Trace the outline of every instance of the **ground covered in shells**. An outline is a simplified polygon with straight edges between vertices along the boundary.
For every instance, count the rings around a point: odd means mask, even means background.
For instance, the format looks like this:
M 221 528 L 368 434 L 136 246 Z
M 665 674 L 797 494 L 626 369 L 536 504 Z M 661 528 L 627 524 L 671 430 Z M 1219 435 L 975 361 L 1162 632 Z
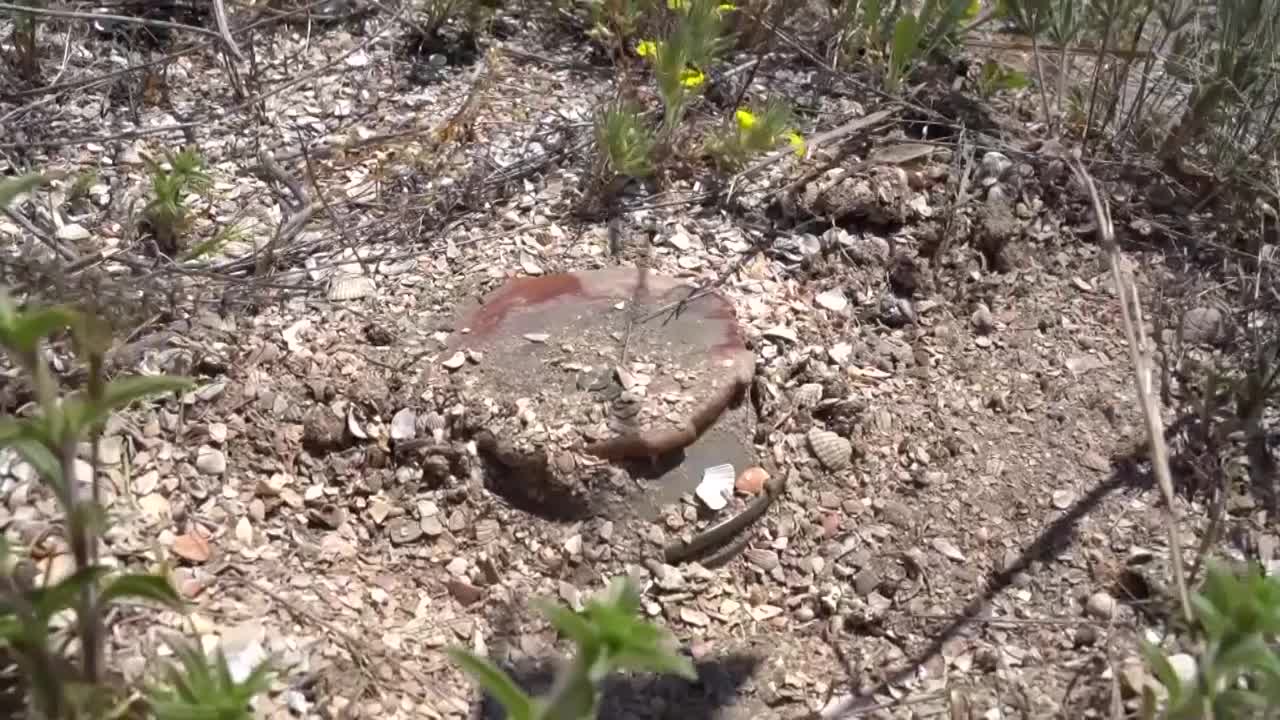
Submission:
M 611 95 L 614 70 L 578 38 L 534 15 L 500 12 L 492 35 L 423 52 L 406 5 L 370 2 L 330 21 L 275 20 L 243 37 L 254 58 L 233 77 L 203 38 L 129 95 L 129 80 L 86 81 L 159 54 L 96 34 L 70 39 L 55 90 L 7 88 L 0 106 L 0 166 L 96 173 L 76 195 L 67 181 L 29 208 L 38 228 L 0 217 L 7 284 L 35 297 L 92 299 L 122 328 L 112 367 L 123 372 L 183 372 L 200 380 L 191 394 L 136 408 L 111 422 L 101 450 L 113 516 L 105 554 L 118 565 L 142 566 L 167 555 L 193 615 L 129 613 L 114 627 L 113 652 L 135 676 L 182 631 L 245 662 L 271 655 L 282 673 L 259 709 L 265 717 L 499 717 L 442 651 L 456 644 L 487 654 L 536 689 L 568 648 L 530 606 L 535 597 L 579 604 L 622 572 L 642 580 L 645 612 L 673 631 L 700 668 L 697 683 L 637 675 L 611 680 L 602 718 L 787 718 L 813 716 L 1086 717 L 1108 715 L 1113 687 L 1134 687 L 1138 639 L 1166 632 L 1168 548 L 1111 278 L 1061 149 L 1035 138 L 1027 106 L 1012 101 L 983 110 L 999 117 L 979 123 L 958 109 L 943 120 L 975 123 L 975 135 L 923 135 L 916 107 L 860 91 L 856 77 L 822 72 L 798 53 L 755 76 L 755 84 L 802 99 L 811 156 L 786 156 L 728 188 L 695 176 L 629 194 L 614 225 L 585 213 L 591 111 Z M 731 306 L 755 365 L 747 393 L 750 458 L 787 485 L 736 555 L 719 565 L 663 563 L 663 547 L 717 519 L 690 493 L 661 498 L 654 513 L 592 512 L 560 517 L 520 501 L 533 475 L 497 481 L 473 434 L 490 426 L 513 433 L 540 422 L 528 397 L 469 398 L 457 376 L 493 360 L 453 343 L 461 310 L 515 278 L 636 267 L 713 290 Z M 1156 219 L 1136 227 L 1125 252 L 1145 297 L 1177 295 L 1150 314 L 1190 349 L 1213 347 L 1230 316 L 1211 302 L 1223 283 L 1150 237 Z M 199 258 L 163 253 L 131 218 L 149 189 L 145 161 L 188 140 L 208 157 L 212 186 L 193 206 L 187 249 L 217 238 Z M 71 566 L 65 541 L 49 529 L 54 505 L 24 465 L 0 455 L 0 526 L 53 578 Z M 1269 498 L 1240 491 L 1226 498 L 1227 550 L 1274 553 Z M 1181 551 L 1191 559 L 1209 521 L 1204 499 L 1184 495 Z M 663 374 L 640 357 L 624 365 L 634 389 Z M 5 412 L 21 406 L 25 391 L 11 372 L 0 385 Z M 625 474 L 600 480 L 608 496 L 628 498 L 634 481 Z M 1117 179 L 1108 192 L 1131 199 L 1143 192 Z M 759 489 L 746 488 L 723 513 L 739 511 Z M 269 250 L 274 273 L 255 273 Z

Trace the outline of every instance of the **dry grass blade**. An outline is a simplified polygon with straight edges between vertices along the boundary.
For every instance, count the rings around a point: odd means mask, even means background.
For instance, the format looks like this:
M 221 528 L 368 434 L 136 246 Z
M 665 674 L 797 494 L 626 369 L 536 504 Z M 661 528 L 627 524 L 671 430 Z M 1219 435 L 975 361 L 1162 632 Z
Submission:
M 247 60 L 236 43 L 230 29 L 227 13 L 225 7 L 224 0 L 214 0 L 213 4 L 218 31 L 230 55 L 240 62 L 244 62 Z
M 1107 255 L 1120 304 L 1124 333 L 1130 353 L 1138 399 L 1143 413 L 1149 443 L 1152 467 L 1166 504 L 1166 525 L 1173 578 L 1185 619 L 1189 622 L 1193 620 L 1191 603 L 1184 572 L 1178 528 L 1178 519 L 1162 419 L 1152 385 L 1153 369 L 1145 349 L 1146 341 L 1137 289 L 1122 270 L 1120 252 L 1116 242 L 1109 208 L 1081 160 L 1078 149 L 1074 153 L 1072 167 L 1081 183 L 1088 191 L 1096 219 L 1098 239 Z

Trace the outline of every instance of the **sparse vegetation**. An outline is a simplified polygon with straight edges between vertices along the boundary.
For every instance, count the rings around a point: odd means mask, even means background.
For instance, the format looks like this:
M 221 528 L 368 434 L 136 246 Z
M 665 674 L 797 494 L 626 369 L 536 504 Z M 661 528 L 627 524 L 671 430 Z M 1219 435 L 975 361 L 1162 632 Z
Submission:
M 1142 717 L 1169 719 L 1275 717 L 1280 705 L 1280 658 L 1275 649 L 1280 632 L 1280 582 L 1255 564 L 1237 571 L 1217 565 L 1210 566 L 1203 588 L 1194 596 L 1195 622 L 1190 636 L 1180 642 L 1194 646 L 1195 653 L 1171 657 L 1149 642 L 1145 644 L 1145 655 L 1161 685 L 1144 687 Z
M 162 570 L 148 573 L 114 571 L 99 561 L 100 537 L 108 526 L 96 461 L 99 435 L 108 418 L 141 398 L 188 389 L 189 379 L 169 377 L 123 377 L 108 381 L 103 376 L 103 358 L 109 342 L 101 323 L 68 307 L 17 308 L 7 293 L 0 291 L 0 346 L 31 382 L 33 411 L 21 417 L 0 417 L 0 445 L 33 467 L 37 478 L 58 503 L 74 564 L 67 576 L 26 579 L 19 550 L 0 537 L 0 657 L 19 666 L 27 686 L 29 716 L 53 720 L 118 717 L 136 710 L 133 706 L 144 701 L 132 689 L 111 684 L 105 647 L 109 621 L 121 601 L 146 601 L 181 610 L 185 605 Z M 211 668 L 198 650 L 182 653 L 182 667 L 169 672 L 167 681 L 153 687 L 145 696 L 153 716 L 168 719 L 198 717 L 249 718 L 248 699 L 263 688 L 265 665 L 241 682 L 230 677 L 223 659 Z M 46 360 L 44 342 L 52 336 L 66 336 L 89 371 L 86 390 L 62 395 Z M 6 204 L 31 181 L 7 181 L 0 185 L 0 204 Z M 86 441 L 93 452 L 87 471 L 81 469 L 78 448 Z
M 784 102 L 774 99 L 763 108 L 756 111 L 742 107 L 734 113 L 732 124 L 718 135 L 713 135 L 708 142 L 708 150 L 721 166 L 733 170 L 739 169 L 753 156 L 774 150 L 784 140 L 789 143 L 797 155 L 804 155 L 804 141 L 800 134 L 793 129 L 793 116 L 790 108 Z
M 8 58 L 11 71 L 24 82 L 35 84 L 40 72 L 39 51 L 39 32 L 41 25 L 40 17 L 36 13 L 19 10 L 11 10 L 6 13 L 12 22 L 12 31 L 10 37 L 13 47 Z M 44 0 L 15 0 L 15 5 L 32 8 L 39 8 L 45 5 Z
M 306 346 L 310 305 L 268 300 L 330 288 L 330 331 L 347 343 L 396 344 L 396 330 L 376 326 L 386 308 L 445 308 L 500 276 L 611 264 L 620 255 L 622 214 L 646 212 L 653 268 L 733 297 L 761 366 L 750 397 L 772 460 L 811 479 L 823 510 L 793 509 L 835 544 L 848 536 L 844 512 L 888 509 L 897 483 L 849 494 L 806 455 L 809 429 L 868 439 L 856 460 L 912 483 L 898 526 L 923 527 L 947 561 L 1000 565 L 982 553 L 1030 540 L 1003 524 L 981 530 L 911 516 L 919 504 L 933 511 L 961 492 L 1038 522 L 1026 490 L 1041 486 L 989 443 L 975 474 L 969 437 L 994 438 L 1014 423 L 1035 469 L 1087 454 L 1089 470 L 1119 481 L 1117 449 L 1039 442 L 1041 423 L 1074 423 L 1091 444 L 1133 431 L 1112 367 L 1092 367 L 1112 350 L 1114 302 L 1128 299 L 1128 282 L 1099 278 L 1063 150 L 1094 157 L 1102 197 L 1115 199 L 1125 252 L 1177 257 L 1166 265 L 1134 263 L 1132 293 L 1201 271 L 1200 295 L 1248 286 L 1224 320 L 1256 334 L 1189 355 L 1153 331 L 1178 383 L 1145 430 L 1157 438 L 1169 411 L 1194 413 L 1166 498 L 1126 499 L 1175 513 L 1174 490 L 1205 490 L 1208 524 L 1176 604 L 1190 597 L 1164 644 L 1145 648 L 1152 681 L 1125 710 L 1167 718 L 1267 716 L 1280 701 L 1277 582 L 1254 566 L 1242 573 L 1209 563 L 1228 525 L 1274 540 L 1276 415 L 1280 369 L 1274 337 L 1279 95 L 1280 4 L 1267 0 L 1004 0 L 983 13 L 973 0 L 847 0 L 825 3 L 690 0 L 414 1 L 403 3 L 233 5 L 217 39 L 198 15 L 123 2 L 111 23 L 92 20 L 87 4 L 65 3 L 40 16 L 43 0 L 14 0 L 0 18 L 8 76 L 0 98 L 4 173 L 43 164 L 69 169 L 70 185 L 0 217 L 1 273 L 37 257 L 41 273 L 13 284 L 24 299 L 74 286 L 110 305 L 105 279 L 146 300 L 141 336 L 164 323 L 273 334 L 248 361 L 222 336 L 197 359 L 211 367 L 257 367 L 230 432 L 279 431 L 276 446 L 226 449 L 252 453 L 261 491 L 226 483 L 180 509 L 211 525 L 231 517 L 246 556 L 305 527 L 328 563 L 352 542 L 407 544 L 424 525 L 459 559 L 433 601 L 478 617 L 511 582 L 471 556 L 475 518 L 489 512 L 515 569 L 553 567 L 538 579 L 566 582 L 556 537 L 503 537 L 510 518 L 477 498 L 476 450 L 448 433 L 484 423 L 460 405 L 417 418 L 415 442 L 431 432 L 420 502 L 451 523 L 416 523 L 396 492 L 418 492 L 379 426 L 396 410 L 348 397 L 324 376 L 279 389 L 270 374 L 331 372 L 329 362 Z M 121 574 L 94 560 L 104 513 L 71 470 L 110 415 L 137 397 L 187 387 L 165 378 L 106 381 L 98 325 L 71 309 L 20 309 L 0 304 L 0 338 L 10 364 L 0 376 L 1 443 L 23 455 L 61 511 L 77 565 L 71 575 L 32 585 L 20 542 L 0 540 L 0 656 L 23 667 L 34 717 L 242 718 L 267 683 L 266 665 L 244 678 L 226 659 L 183 644 L 154 687 L 108 687 L 103 637 L 124 600 L 183 607 L 164 573 Z M 774 526 L 739 581 L 813 587 L 778 598 L 765 593 L 665 616 L 709 635 L 748 616 L 755 627 L 812 642 L 811 628 L 876 610 L 875 622 L 893 626 L 903 586 L 922 576 L 930 603 L 948 603 L 947 573 L 916 532 L 858 539 L 910 562 L 890 579 L 859 549 L 829 588 L 810 535 Z M 579 720 L 595 713 L 606 676 L 627 668 L 693 676 L 666 633 L 637 619 L 638 590 L 618 582 L 579 613 L 542 607 L 576 652 L 547 697 L 533 698 L 484 658 L 459 651 L 453 657 L 516 718 Z M 327 466 L 310 433 L 330 429 L 291 413 L 298 403 L 315 403 L 318 416 L 374 448 Z M 33 348 L 45 336 L 70 341 L 87 367 L 85 392 L 63 395 L 46 364 L 72 361 Z M 592 193 L 609 214 L 612 245 L 591 246 L 602 228 L 573 227 L 563 206 Z M 235 188 L 209 207 L 210 231 L 193 234 L 193 196 L 211 187 L 203 150 Z M 330 344 L 347 380 L 405 367 Z M 934 415 L 925 420 L 877 414 L 881 380 Z M 1021 317 L 1041 292 L 1072 287 L 1071 314 Z M 1092 479 L 1064 470 L 1050 507 L 1068 515 Z M 594 555 L 578 546 L 567 565 L 613 573 L 634 547 Z M 153 34 L 197 39 L 157 60 L 124 41 Z M 707 525 L 698 501 L 663 516 L 666 534 Z M 989 665 L 979 639 L 967 639 L 946 672 Z M 1134 623 L 1107 625 L 1108 647 L 1135 653 Z M 186 495 L 192 468 L 163 468 L 174 498 Z M 87 21 L 111 30 L 110 54 L 82 39 Z M 1108 547 L 1152 541 L 1150 528 L 1123 528 Z M 368 297 L 373 318 L 353 331 L 346 307 Z M 41 182 L 31 175 L 4 184 L 5 203 Z M 185 400 L 175 423 L 212 436 Z M 368 483 L 342 508 L 335 477 Z M 936 416 L 956 411 L 975 429 L 952 433 Z M 193 147 L 152 160 L 180 131 Z M 981 491 L 985 468 L 1015 499 Z M 142 348 L 144 365 L 166 361 L 174 348 Z M 542 421 L 527 398 L 512 398 L 530 426 Z M 418 638 L 386 637 L 384 645 L 415 653 Z M 628 375 L 642 403 L 653 372 Z M 311 483 L 286 501 L 277 480 Z M 974 388 L 1015 388 L 971 404 Z M 1142 600 L 1143 612 L 1175 604 L 1165 595 Z M 844 571 L 872 587 L 847 594 Z M 278 221 L 278 228 L 235 223 L 244 216 Z M 405 597 L 378 597 L 379 606 L 403 610 Z M 1246 257 L 1232 278 L 1222 253 Z M 1234 519 L 1221 506 L 1250 494 Z M 944 338 L 937 317 L 963 320 Z M 1033 334 L 1034 343 L 1010 342 L 1010 329 Z M 1033 571 L 1067 584 L 1049 562 Z M 1181 550 L 1173 517 L 1166 552 Z M 409 47 L 412 64 L 381 50 Z M 1075 384 L 1060 389 L 1064 357 Z M 475 626 L 476 648 L 496 629 Z M 246 57 L 205 51 L 240 45 Z M 989 44 L 974 28 L 1001 27 Z M 1124 463 L 1157 464 L 1136 450 Z M 224 71 L 235 94 L 213 87 Z M 1090 427 L 1084 405 L 1108 423 Z M 171 535 L 179 521 L 147 529 Z
M 644 116 L 630 105 L 619 102 L 601 111 L 596 122 L 596 145 L 603 150 L 602 156 L 608 173 L 625 178 L 643 178 L 653 173 L 652 157 L 657 134 L 646 123 Z
M 846 0 L 833 10 L 833 20 L 837 29 L 836 40 L 839 62 L 846 66 L 856 58 L 864 58 L 880 68 L 880 75 L 887 90 L 896 93 L 914 65 L 923 58 L 952 51 L 959 41 L 965 24 L 978 16 L 979 3 L 969 0 L 925 0 L 921 3 L 885 2 L 881 0 Z
M 211 180 L 204 170 L 204 160 L 195 149 L 185 149 L 168 157 L 167 167 L 148 158 L 151 174 L 151 197 L 144 210 L 145 218 L 154 239 L 161 251 L 170 256 L 175 255 L 181 247 L 180 240 L 189 228 L 189 210 L 187 199 L 190 193 L 203 191 L 209 187 Z
M 557 674 L 552 690 L 546 697 L 531 698 L 512 679 L 486 659 L 464 649 L 450 650 L 452 658 L 502 705 L 511 720 L 586 720 L 597 717 L 603 683 L 613 672 L 624 671 L 668 673 L 691 680 L 697 677 L 692 661 L 674 651 L 669 634 L 637 616 L 640 608 L 640 598 L 630 578 L 618 578 L 599 596 L 588 600 L 580 613 L 552 603 L 541 603 L 540 607 L 557 631 L 573 643 L 576 655 Z

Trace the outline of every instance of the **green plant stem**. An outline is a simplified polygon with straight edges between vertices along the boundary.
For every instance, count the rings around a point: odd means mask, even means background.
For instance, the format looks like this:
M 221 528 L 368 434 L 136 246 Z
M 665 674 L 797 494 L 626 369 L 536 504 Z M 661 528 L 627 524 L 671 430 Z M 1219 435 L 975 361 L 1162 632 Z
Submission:
M 68 432 L 62 442 L 60 456 L 65 488 L 65 509 L 69 541 L 77 571 L 81 571 L 91 567 L 96 550 L 96 538 L 87 525 L 81 487 L 75 475 L 75 466 L 77 438 Z M 80 605 L 77 615 L 83 660 L 83 681 L 96 684 L 100 677 L 101 635 L 96 613 L 92 583 L 87 583 L 81 591 Z
M 595 718 L 598 709 L 597 684 L 590 678 L 590 669 L 597 659 L 594 650 L 580 646 L 578 654 L 568 667 L 562 669 L 557 678 L 552 690 L 541 709 L 536 715 L 536 720 L 576 720 L 580 718 Z

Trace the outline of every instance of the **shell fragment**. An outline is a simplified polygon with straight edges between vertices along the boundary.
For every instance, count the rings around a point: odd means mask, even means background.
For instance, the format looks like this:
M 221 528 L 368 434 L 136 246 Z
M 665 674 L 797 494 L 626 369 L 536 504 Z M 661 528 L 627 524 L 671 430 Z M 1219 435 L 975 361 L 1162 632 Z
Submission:
M 705 469 L 702 480 L 697 487 L 695 492 L 697 496 L 710 510 L 717 511 L 723 509 L 727 504 L 727 499 L 733 491 L 736 479 L 736 473 L 732 464 L 722 464 Z

